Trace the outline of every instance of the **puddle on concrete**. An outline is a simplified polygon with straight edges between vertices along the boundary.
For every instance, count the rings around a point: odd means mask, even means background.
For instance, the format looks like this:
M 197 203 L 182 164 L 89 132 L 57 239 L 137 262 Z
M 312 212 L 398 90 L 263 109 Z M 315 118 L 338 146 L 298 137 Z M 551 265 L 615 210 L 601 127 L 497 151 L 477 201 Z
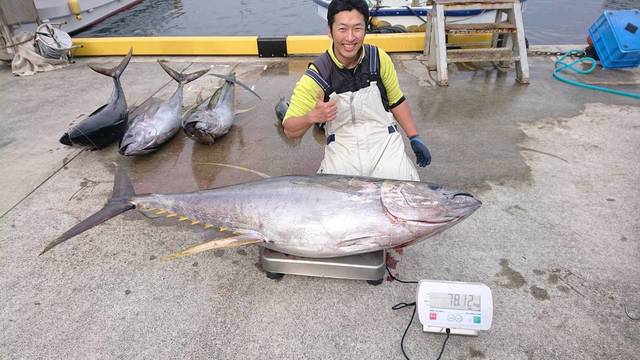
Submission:
M 500 277 L 507 280 L 505 281 L 497 281 L 498 285 L 510 289 L 516 289 L 522 287 L 526 282 L 522 274 L 516 271 L 509 266 L 509 261 L 506 259 L 501 259 L 500 261 L 501 271 L 496 274 L 496 277 Z
M 325 136 L 321 131 L 312 130 L 301 140 L 291 142 L 285 138 L 275 116 L 274 106 L 281 96 L 290 97 L 292 89 L 309 61 L 301 59 L 264 64 L 242 63 L 224 65 L 216 64 L 212 68 L 211 72 L 224 73 L 235 71 L 239 80 L 252 87 L 263 97 L 262 102 L 243 89 L 236 87 L 236 109 L 253 109 L 237 115 L 234 123 L 228 134 L 218 138 L 213 145 L 203 145 L 190 139 L 181 131 L 171 140 L 154 153 L 136 157 L 119 157 L 116 161 L 124 165 L 129 173 L 138 193 L 169 193 L 194 191 L 257 180 L 261 177 L 251 172 L 218 165 L 225 164 L 253 170 L 272 176 L 291 174 L 314 174 L 320 163 Z M 204 98 L 211 95 L 222 82 L 212 76 L 205 76 L 186 86 L 183 107 L 193 103 L 200 92 Z M 168 84 L 153 96 L 166 99 L 175 91 L 175 84 Z M 210 65 L 204 64 L 195 64 L 188 69 L 193 71 Z M 293 72 L 296 76 L 288 76 Z
M 524 86 L 514 84 L 512 70 L 506 75 L 499 71 L 481 68 L 457 70 L 457 82 L 446 88 L 435 88 L 416 86 L 416 81 L 424 80 L 426 72 L 420 70 L 421 62 L 414 60 L 400 60 L 398 76 L 406 98 L 413 99 L 410 104 L 419 130 L 432 152 L 433 160 L 429 167 L 418 169 L 422 180 L 462 188 L 476 193 L 489 189 L 489 184 L 526 184 L 531 181 L 531 170 L 526 160 L 528 154 L 541 155 L 545 150 L 521 145 L 527 142 L 524 124 L 555 128 L 567 128 L 567 120 L 544 116 L 554 113 L 569 114 L 582 105 L 564 104 L 542 107 L 539 112 L 531 113 L 531 106 L 550 91 L 535 84 Z M 187 71 L 210 67 L 212 72 L 223 73 L 235 71 L 240 80 L 253 87 L 264 99 L 260 101 L 246 91 L 236 88 L 236 108 L 241 109 L 252 108 L 252 110 L 238 115 L 229 133 L 210 145 L 197 144 L 180 132 L 156 153 L 135 158 L 109 157 L 127 167 L 138 192 L 154 192 L 163 193 L 193 191 L 260 179 L 250 172 L 213 165 L 219 163 L 243 167 L 274 176 L 292 174 L 314 174 L 322 158 L 325 135 L 314 128 L 300 140 L 286 139 L 275 116 L 274 107 L 281 97 L 290 98 L 291 92 L 311 58 L 304 57 L 263 63 L 193 64 Z M 193 103 L 199 93 L 209 96 L 222 81 L 212 76 L 204 76 L 185 87 L 185 107 Z M 175 90 L 175 81 L 171 81 L 154 96 L 166 99 Z M 522 212 L 522 209 L 512 208 L 508 212 Z M 563 156 L 551 160 L 568 161 Z M 414 157 L 408 148 L 409 157 Z
M 530 289 L 531 293 L 535 299 L 540 300 L 549 300 L 550 298 L 548 294 L 547 290 L 544 289 L 534 285 L 530 287 Z

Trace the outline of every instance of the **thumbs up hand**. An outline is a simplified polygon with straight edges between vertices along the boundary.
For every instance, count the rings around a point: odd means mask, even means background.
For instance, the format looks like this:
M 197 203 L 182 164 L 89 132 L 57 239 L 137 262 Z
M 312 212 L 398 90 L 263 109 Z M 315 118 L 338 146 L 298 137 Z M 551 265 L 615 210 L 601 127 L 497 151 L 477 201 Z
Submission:
M 309 118 L 312 123 L 322 123 L 334 120 L 336 118 L 337 110 L 337 106 L 335 100 L 329 100 L 328 102 L 324 102 L 324 93 L 321 89 L 317 95 L 316 103 L 315 107 L 309 114 Z

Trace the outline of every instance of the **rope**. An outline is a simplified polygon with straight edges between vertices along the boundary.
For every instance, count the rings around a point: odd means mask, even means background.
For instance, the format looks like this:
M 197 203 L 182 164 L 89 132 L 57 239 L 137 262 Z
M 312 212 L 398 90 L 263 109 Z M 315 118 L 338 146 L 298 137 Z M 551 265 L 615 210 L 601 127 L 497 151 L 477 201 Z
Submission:
M 1 47 L 0 46 L 0 50 L 2 50 L 6 49 L 27 43 L 35 39 L 34 38 L 33 36 L 23 41 L 9 45 Z

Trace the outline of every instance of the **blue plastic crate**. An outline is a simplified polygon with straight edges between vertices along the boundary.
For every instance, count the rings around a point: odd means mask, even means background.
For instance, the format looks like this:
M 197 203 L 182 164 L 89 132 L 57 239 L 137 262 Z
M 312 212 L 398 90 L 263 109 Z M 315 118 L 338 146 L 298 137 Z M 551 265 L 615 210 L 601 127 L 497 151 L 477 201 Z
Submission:
M 608 68 L 613 68 L 634 67 L 640 65 L 640 10 L 635 9 L 627 10 L 605 11 L 592 25 L 589 29 L 589 35 L 603 67 Z

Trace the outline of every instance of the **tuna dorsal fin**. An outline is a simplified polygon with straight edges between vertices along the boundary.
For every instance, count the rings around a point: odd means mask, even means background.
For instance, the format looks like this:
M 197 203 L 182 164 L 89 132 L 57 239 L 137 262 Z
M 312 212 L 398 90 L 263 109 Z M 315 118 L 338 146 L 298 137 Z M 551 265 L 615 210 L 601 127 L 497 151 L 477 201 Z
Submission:
M 238 85 L 249 91 L 261 100 L 263 99 L 252 89 L 235 78 L 235 73 L 231 73 L 230 75 L 217 74 L 213 73 L 209 75 L 218 77 L 223 79 L 227 81 Z
M 175 253 L 161 257 L 162 260 L 172 260 L 181 257 L 189 256 L 201 252 L 209 250 L 229 248 L 250 245 L 262 242 L 264 241 L 254 234 L 243 234 L 221 239 L 217 239 L 201 244 L 197 245 Z
M 132 56 L 133 47 L 131 47 L 128 53 L 125 57 L 120 63 L 120 64 L 115 67 L 111 68 L 105 68 L 90 64 L 89 67 L 93 70 L 101 74 L 115 78 L 120 78 L 120 77 L 129 63 Z

